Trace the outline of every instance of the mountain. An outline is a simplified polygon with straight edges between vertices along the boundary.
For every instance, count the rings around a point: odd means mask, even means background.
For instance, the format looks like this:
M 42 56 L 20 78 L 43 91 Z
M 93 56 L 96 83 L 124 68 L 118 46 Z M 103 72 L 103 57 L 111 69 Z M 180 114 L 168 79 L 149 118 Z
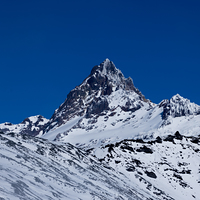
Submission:
M 0 124 L 0 131 L 4 132 L 5 133 L 16 132 L 14 133 L 26 134 L 34 136 L 38 136 L 42 134 L 44 132 L 40 130 L 42 130 L 44 126 L 49 120 L 40 115 L 36 115 L 38 116 L 32 116 L 25 119 L 19 124 L 13 124 L 9 122 L 7 122 Z
M 134 88 L 133 82 L 131 78 L 125 78 L 120 70 L 117 69 L 113 63 L 108 58 L 104 62 L 97 66 L 93 67 L 89 76 L 84 80 L 82 84 L 78 86 L 68 94 L 66 99 L 64 103 L 57 109 L 51 118 L 45 131 L 46 133 L 50 130 L 60 126 L 64 124 L 68 121 L 76 117 L 80 117 L 84 116 L 88 119 L 94 115 L 98 116 L 102 112 L 114 109 L 119 106 L 125 111 L 131 110 L 134 111 L 138 109 L 143 106 L 143 102 L 148 102 L 138 89 Z M 119 99 L 115 104 L 110 105 L 112 98 L 108 99 L 110 95 L 114 96 L 118 95 L 123 96 L 124 101 L 120 103 Z
M 91 133 L 92 139 L 93 132 L 104 132 L 110 129 L 110 125 L 116 128 L 116 123 L 121 125 L 130 119 L 133 118 L 136 111 L 141 109 L 146 111 L 152 108 L 154 104 L 147 100 L 141 92 L 135 87 L 131 78 L 125 78 L 121 71 L 115 67 L 115 65 L 110 60 L 106 59 L 104 62 L 97 66 L 93 67 L 89 76 L 78 86 L 68 94 L 65 101 L 55 112 L 49 121 L 45 130 L 44 138 L 59 140 L 64 140 L 65 136 L 71 135 L 73 137 L 77 132 L 82 135 L 85 133 Z
M 160 136 L 162 137 L 168 134 L 173 134 L 177 131 L 184 135 L 191 135 L 191 132 L 195 137 L 200 133 L 200 129 L 198 122 L 200 119 L 200 106 L 197 105 L 182 97 L 178 94 L 174 96 L 169 100 L 163 100 L 157 105 L 146 99 L 142 93 L 135 87 L 131 78 L 125 78 L 121 71 L 115 67 L 115 65 L 110 60 L 106 59 L 103 63 L 93 68 L 89 76 L 78 86 L 68 94 L 66 99 L 62 105 L 57 109 L 49 121 L 42 137 L 47 139 L 65 142 L 69 142 L 75 145 L 86 149 L 100 146 L 104 143 L 115 142 L 125 139 L 142 138 L 151 139 Z
M 167 119 L 170 116 L 174 118 L 177 117 L 193 115 L 199 115 L 200 113 L 200 106 L 199 106 L 195 104 L 190 102 L 191 101 L 182 97 L 178 94 L 174 96 L 171 99 L 165 103 L 163 111 L 163 119 Z
M 50 140 L 69 142 L 75 145 L 79 143 L 83 146 L 90 143 L 101 143 L 104 141 L 114 141 L 132 138 L 154 138 L 168 134 L 174 134 L 174 132 L 179 131 L 184 135 L 191 135 L 191 133 L 196 137 L 199 133 L 199 127 L 198 122 L 200 114 L 200 106 L 190 102 L 189 100 L 182 97 L 178 94 L 173 96 L 170 100 L 164 100 L 157 104 L 153 103 L 149 100 L 135 87 L 131 78 L 125 78 L 121 71 L 115 67 L 114 63 L 107 59 L 99 65 L 93 67 L 88 77 L 78 86 L 69 92 L 66 99 L 54 113 L 49 120 L 39 115 L 27 118 L 22 123 L 15 125 L 8 123 L 0 124 L 0 130 L 7 133 L 12 132 L 24 134 L 28 134 L 34 136 L 41 136 Z
M 6 183 L 4 187 L 0 187 L 3 199 L 7 197 L 19 199 L 136 199 L 176 199 L 199 199 L 200 193 L 198 189 L 200 185 L 200 106 L 177 94 L 170 99 L 166 99 L 157 104 L 153 103 L 148 99 L 135 87 L 131 78 L 125 78 L 121 71 L 117 69 L 112 61 L 106 59 L 102 64 L 93 67 L 90 74 L 81 84 L 70 91 L 65 100 L 55 112 L 49 120 L 39 115 L 28 118 L 18 125 L 7 123 L 0 124 L 0 129 L 3 133 L 0 136 L 1 143 L 0 152 L 1 165 L 0 182 Z

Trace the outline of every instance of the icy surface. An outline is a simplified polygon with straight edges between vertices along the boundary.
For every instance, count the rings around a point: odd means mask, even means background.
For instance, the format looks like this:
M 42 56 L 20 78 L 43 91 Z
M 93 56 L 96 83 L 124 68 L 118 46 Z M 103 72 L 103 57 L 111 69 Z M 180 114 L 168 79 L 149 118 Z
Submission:
M 47 139 L 51 141 L 56 139 L 56 136 L 60 133 L 64 133 L 68 130 L 72 128 L 81 118 L 82 117 L 75 117 L 75 118 L 71 120 L 68 122 L 67 122 L 63 125 L 59 127 L 54 130 L 52 130 L 47 133 L 43 135 L 42 134 L 42 138 Z
M 106 199 L 104 200 L 116 199 L 129 200 L 127 199 L 142 200 L 149 199 L 152 195 L 138 187 L 137 183 L 129 181 L 128 177 L 125 176 L 116 172 L 111 168 L 106 168 L 100 164 L 97 160 L 69 144 L 59 144 L 51 143 L 45 140 L 28 136 L 24 136 L 13 134 L 6 135 L 0 133 L 0 198 L 8 200 L 35 199 L 39 200 L 48 199 L 69 199 L 73 200 L 84 199 Z

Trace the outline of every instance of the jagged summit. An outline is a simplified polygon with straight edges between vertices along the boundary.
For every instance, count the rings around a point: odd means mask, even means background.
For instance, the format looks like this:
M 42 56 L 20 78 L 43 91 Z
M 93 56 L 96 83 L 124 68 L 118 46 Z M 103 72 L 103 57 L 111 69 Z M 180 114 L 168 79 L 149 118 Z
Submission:
M 170 100 L 166 101 L 166 102 L 163 109 L 163 119 L 167 119 L 170 116 L 174 118 L 177 117 L 192 115 L 199 115 L 200 113 L 200 106 L 194 103 L 191 103 L 190 100 L 187 99 L 183 97 L 178 94 L 175 94 Z
M 92 88 L 94 85 L 97 86 L 96 89 L 99 85 L 99 88 L 105 86 L 110 88 L 110 92 L 115 91 L 116 90 L 120 88 L 128 90 L 134 90 L 135 88 L 132 80 L 130 77 L 126 79 L 121 71 L 115 67 L 114 63 L 107 58 L 106 60 L 105 60 L 99 65 L 93 67 L 89 76 L 86 80 L 86 83 L 90 84 Z
M 178 94 L 175 95 L 171 97 L 173 98 L 169 99 L 174 102 L 179 102 L 183 99 L 187 100 Z
M 107 76 L 109 80 L 114 82 L 117 83 L 117 80 L 119 82 L 124 79 L 125 79 L 125 78 L 121 71 L 115 67 L 114 63 L 108 59 L 107 59 L 103 61 L 100 65 L 94 66 L 92 70 L 91 71 L 90 77 L 91 76 L 100 74 L 102 76 Z
M 125 78 L 121 71 L 115 67 L 114 63 L 108 59 L 107 59 L 99 65 L 93 67 L 89 76 L 83 81 L 81 85 L 78 86 L 69 93 L 65 101 L 55 112 L 50 120 L 45 132 L 47 132 L 51 129 L 59 126 L 63 124 L 76 116 L 80 117 L 85 115 L 88 117 L 92 114 L 99 114 L 105 110 L 109 110 L 110 108 L 108 100 L 108 96 L 115 92 L 123 91 L 121 95 L 123 95 L 127 100 L 123 108 L 127 110 L 131 108 L 132 109 L 136 110 L 143 106 L 141 102 L 148 102 L 139 90 L 134 86 L 131 78 Z M 130 97 L 127 94 L 128 92 L 135 96 L 130 101 Z M 131 104 L 135 100 L 135 105 Z M 120 102 L 119 104 L 116 106 L 120 106 Z

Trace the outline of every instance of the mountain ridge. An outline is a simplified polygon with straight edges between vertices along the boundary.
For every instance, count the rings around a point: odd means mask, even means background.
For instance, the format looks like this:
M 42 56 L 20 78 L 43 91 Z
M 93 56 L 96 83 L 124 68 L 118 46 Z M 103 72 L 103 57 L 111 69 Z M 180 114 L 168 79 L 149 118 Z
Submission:
M 70 91 L 65 100 L 55 112 L 50 119 L 46 119 L 40 115 L 29 117 L 19 124 L 4 123 L 0 125 L 0 151 L 0 199 L 73 199 L 104 199 L 129 200 L 156 199 L 160 200 L 199 199 L 200 169 L 200 124 L 200 106 L 176 94 L 170 100 L 166 99 L 157 104 L 152 103 L 135 87 L 131 78 L 125 78 L 121 71 L 115 67 L 114 63 L 107 59 L 102 63 L 92 68 L 91 73 L 81 84 Z
M 75 118 L 81 118 L 73 126 L 65 130 L 64 133 L 70 132 L 73 128 L 84 127 L 82 121 L 88 121 L 84 132 L 86 133 L 94 128 L 95 121 L 96 121 L 103 116 L 105 117 L 105 121 L 110 118 L 117 118 L 116 115 L 120 115 L 118 121 L 123 119 L 123 121 L 127 120 L 134 124 L 134 120 L 130 120 L 130 114 L 133 118 L 135 111 L 140 110 L 144 114 L 143 118 L 148 115 L 156 109 L 162 111 L 157 111 L 158 115 L 162 115 L 162 119 L 157 126 L 158 129 L 165 126 L 172 124 L 173 119 L 177 117 L 184 117 L 195 116 L 200 114 L 200 106 L 197 105 L 182 97 L 178 94 L 173 96 L 171 99 L 162 101 L 158 104 L 153 104 L 150 100 L 146 99 L 142 93 L 135 87 L 131 78 L 125 78 L 123 74 L 114 64 L 114 63 L 107 58 L 99 65 L 93 67 L 88 77 L 84 79 L 82 83 L 69 92 L 65 100 L 54 113 L 50 119 L 48 120 L 41 116 L 40 115 L 32 117 L 36 119 L 37 123 L 31 123 L 31 116 L 30 118 L 25 119 L 22 123 L 15 125 L 8 123 L 4 123 L 0 124 L 0 130 L 6 132 L 6 133 L 13 132 L 24 134 L 28 134 L 40 137 L 44 135 L 47 136 L 47 133 L 57 129 L 63 126 L 71 120 L 74 121 Z M 63 133 L 59 133 L 58 135 L 55 135 L 54 139 L 61 138 Z M 122 114 L 123 112 L 125 116 L 128 115 L 126 120 Z M 107 121 L 100 126 L 106 126 Z M 40 120 L 45 121 L 41 126 Z M 109 122 L 115 124 L 119 122 Z M 101 128 L 101 132 L 105 130 Z

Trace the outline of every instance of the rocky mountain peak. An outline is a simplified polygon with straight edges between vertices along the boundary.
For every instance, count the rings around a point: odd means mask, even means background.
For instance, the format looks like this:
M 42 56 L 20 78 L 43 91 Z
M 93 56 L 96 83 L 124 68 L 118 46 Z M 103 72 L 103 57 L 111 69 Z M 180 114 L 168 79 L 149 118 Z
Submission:
M 178 94 L 174 95 L 170 100 L 170 102 L 176 103 L 180 103 L 183 104 L 187 102 L 190 103 L 190 101 L 188 99 L 184 98 Z
M 167 119 L 170 116 L 174 118 L 177 117 L 192 115 L 199 115 L 200 113 L 200 106 L 194 103 L 191 103 L 189 99 L 184 98 L 178 94 L 175 94 L 170 100 L 166 101 L 164 105 L 163 106 L 163 119 Z
M 94 66 L 92 70 L 87 83 L 92 84 L 90 83 L 95 82 L 96 85 L 101 84 L 99 85 L 103 86 L 112 87 L 112 91 L 110 89 L 110 93 L 111 92 L 116 90 L 120 88 L 128 90 L 134 90 L 135 88 L 132 80 L 130 77 L 126 79 L 120 70 L 116 68 L 113 62 L 108 59 L 105 59 L 100 65 Z M 101 85 L 102 84 L 102 80 L 103 82 L 108 85 Z
M 102 75 L 103 76 L 115 76 L 124 77 L 120 70 L 116 68 L 113 62 L 108 59 L 107 59 L 103 61 L 100 65 L 94 66 L 92 70 L 91 69 L 91 74 L 90 74 L 91 76 L 98 73 Z M 111 77 L 109 78 L 113 79 L 115 78 Z
M 88 117 L 92 114 L 99 114 L 105 110 L 109 110 L 109 106 L 108 97 L 114 92 L 121 90 L 124 96 L 125 95 L 124 99 L 127 99 L 127 103 L 122 107 L 127 110 L 131 107 L 132 111 L 138 109 L 142 106 L 142 103 L 136 103 L 132 104 L 129 102 L 133 102 L 137 100 L 143 102 L 148 102 L 139 90 L 135 87 L 131 78 L 125 78 L 121 71 L 115 67 L 114 63 L 108 59 L 107 59 L 99 65 L 93 67 L 89 76 L 78 86 L 69 93 L 65 101 L 55 112 L 50 120 L 46 130 L 46 132 L 65 123 L 76 116 L 80 117 L 86 115 Z M 130 100 L 129 98 L 130 94 L 124 94 L 129 92 L 133 95 L 135 99 Z

